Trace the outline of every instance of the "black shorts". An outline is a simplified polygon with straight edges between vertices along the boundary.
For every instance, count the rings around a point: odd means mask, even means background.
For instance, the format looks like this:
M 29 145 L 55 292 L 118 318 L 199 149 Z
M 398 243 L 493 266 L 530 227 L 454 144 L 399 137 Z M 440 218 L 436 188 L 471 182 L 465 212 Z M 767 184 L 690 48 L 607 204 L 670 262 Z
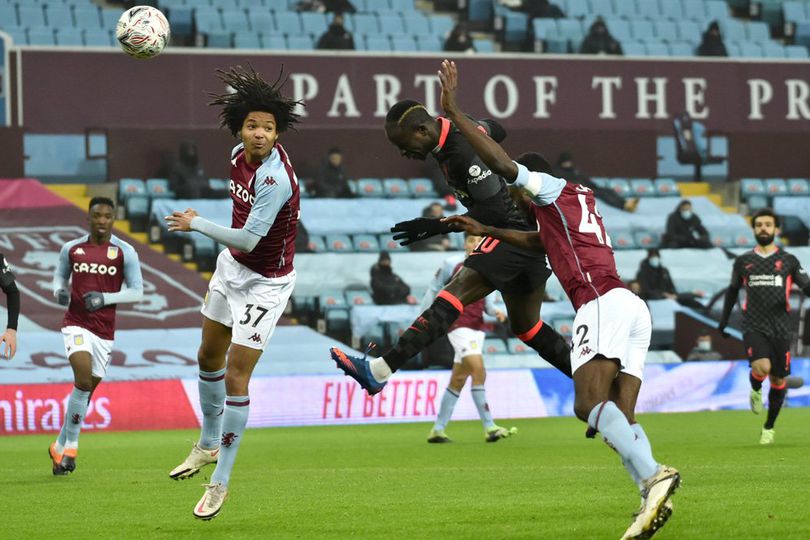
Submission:
M 464 265 L 480 274 L 486 279 L 499 291 L 506 294 L 527 293 L 544 286 L 551 273 L 546 263 L 546 255 L 527 251 L 495 239 L 485 237 L 465 261 Z
M 753 331 L 744 333 L 744 344 L 749 361 L 749 364 L 755 360 L 763 358 L 768 358 L 771 362 L 771 375 L 779 377 L 787 377 L 790 373 L 790 350 L 791 340 L 788 338 L 777 338 L 768 336 L 760 332 Z

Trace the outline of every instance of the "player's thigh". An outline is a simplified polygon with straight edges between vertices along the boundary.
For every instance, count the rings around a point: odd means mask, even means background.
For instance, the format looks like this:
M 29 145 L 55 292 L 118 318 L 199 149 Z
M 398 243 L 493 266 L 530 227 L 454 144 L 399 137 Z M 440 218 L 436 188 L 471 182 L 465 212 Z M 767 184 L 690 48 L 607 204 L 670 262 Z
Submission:
M 790 363 L 791 359 L 790 350 L 790 339 L 771 338 L 771 353 L 770 357 L 771 361 L 771 368 L 769 373 L 772 384 L 781 385 L 786 377 L 790 375 Z
M 228 352 L 227 364 L 225 378 L 226 391 L 227 395 L 248 395 L 248 384 L 253 371 L 262 354 L 262 350 L 236 344 L 232 344 Z
M 462 266 L 447 285 L 443 289 L 457 298 L 465 306 L 470 304 L 485 297 L 494 290 L 492 284 L 482 275 L 475 270 Z
M 198 352 L 198 363 L 201 370 L 210 372 L 217 371 L 225 367 L 226 354 L 230 345 L 232 332 L 230 327 L 204 316 L 202 326 L 202 334 L 201 343 Z
M 93 334 L 83 328 L 76 326 L 68 326 L 61 329 L 66 356 L 71 366 L 74 376 L 74 381 L 78 387 L 83 390 L 90 390 L 92 386 L 92 381 L 93 359 L 94 349 Z
M 472 378 L 473 384 L 483 384 L 486 378 L 486 374 L 483 355 L 477 354 L 470 354 L 463 357 L 462 363 L 468 366 L 468 369 Z
M 506 307 L 510 325 L 513 332 L 519 335 L 529 331 L 535 326 L 540 319 L 540 311 L 545 291 L 545 286 L 543 285 L 531 291 L 527 291 L 523 293 L 501 293 Z
M 240 269 L 227 251 L 223 250 L 218 256 L 215 271 L 210 280 L 201 311 L 205 317 L 227 327 L 233 327 L 233 316 L 228 298 L 232 293 L 232 283 L 238 281 Z
M 767 375 L 771 373 L 772 366 L 771 361 L 772 352 L 771 339 L 767 336 L 760 332 L 754 331 L 752 332 L 745 332 L 743 336 L 743 342 L 750 366 L 755 373 L 761 376 Z
M 92 354 L 87 351 L 77 351 L 70 355 L 69 360 L 74 376 L 74 380 L 75 386 L 81 390 L 88 391 L 92 390 L 92 369 L 93 361 Z
M 233 316 L 234 321 L 232 332 L 231 343 L 254 349 L 263 350 L 271 337 L 278 321 L 282 315 L 293 290 L 295 282 L 295 273 L 279 278 L 257 278 L 253 279 L 243 287 L 235 290 L 228 298 Z
M 461 362 L 453 364 L 449 383 L 449 387 L 459 393 L 463 388 L 470 373 L 466 366 Z

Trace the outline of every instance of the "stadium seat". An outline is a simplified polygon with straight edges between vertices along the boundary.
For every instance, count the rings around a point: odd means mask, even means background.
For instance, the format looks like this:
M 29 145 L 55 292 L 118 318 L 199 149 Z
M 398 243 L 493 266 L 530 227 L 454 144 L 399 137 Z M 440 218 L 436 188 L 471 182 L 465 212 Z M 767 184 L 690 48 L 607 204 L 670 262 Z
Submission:
M 787 180 L 787 185 L 789 194 L 792 195 L 805 196 L 810 195 L 810 186 L 807 179 L 801 178 L 792 178 Z
M 784 179 L 778 178 L 770 178 L 764 180 L 765 190 L 768 195 L 772 197 L 775 196 L 779 196 L 788 194 L 787 184 Z
M 298 13 L 284 11 L 282 12 L 276 12 L 274 18 L 276 31 L 287 36 L 299 36 L 303 31 L 301 19 Z
M 328 251 L 333 252 L 353 252 L 353 245 L 351 239 L 348 235 L 340 234 L 333 234 L 331 235 L 326 235 L 326 246 Z
M 647 56 L 664 57 L 669 56 L 669 47 L 665 43 L 657 42 L 647 42 L 645 46 Z
M 611 230 L 609 234 L 611 238 L 611 242 L 614 249 L 633 249 L 637 248 L 635 239 L 632 233 L 628 230 Z
M 786 55 L 789 58 L 797 58 L 804 59 L 808 58 L 808 51 L 807 47 L 800 45 L 789 45 L 785 47 Z
M 289 10 L 289 4 L 288 0 L 262 0 L 265 7 L 270 10 L 276 12 Z M 254 0 L 247 0 L 250 4 L 254 4 Z
M 754 195 L 765 195 L 766 193 L 764 184 L 761 179 L 753 178 L 743 178 L 741 181 L 741 195 L 744 200 Z
M 658 0 L 636 0 L 637 6 L 637 15 L 652 20 L 658 19 L 661 15 L 661 9 L 658 3 Z M 671 3 L 674 0 L 670 0 Z
M 584 0 L 569 0 L 568 5 L 568 11 L 565 12 L 568 17 L 581 18 L 586 18 L 592 15 L 598 15 L 605 19 L 616 15 L 613 4 L 611 0 L 590 0 L 590 9 Z
M 224 31 L 232 33 L 239 33 L 243 32 L 245 28 L 249 28 L 249 20 L 245 11 L 240 9 L 223 9 L 221 13 Z
M 130 196 L 139 195 L 147 196 L 146 186 L 143 180 L 134 178 L 121 178 L 118 183 L 118 201 L 123 204 Z
M 391 7 L 392 11 L 401 13 L 405 13 L 412 12 L 416 10 L 414 3 L 414 0 L 389 0 Z
M 326 252 L 326 242 L 324 237 L 319 235 L 310 235 L 308 245 L 309 250 L 315 253 L 319 253 Z
M 735 235 L 733 231 L 725 229 L 713 229 L 710 233 L 710 241 L 712 245 L 719 248 L 726 247 L 734 247 L 734 237 Z
M 81 6 L 75 5 L 73 8 L 74 21 L 77 28 L 90 29 L 100 29 L 102 26 L 99 7 L 93 6 Z
M 740 229 L 733 232 L 733 246 L 747 248 L 756 246 L 755 238 L 754 240 L 751 229 Z
M 655 182 L 656 191 L 658 195 L 662 197 L 669 196 L 679 196 L 680 192 L 677 183 L 673 179 L 669 178 L 658 178 Z
M 263 49 L 283 50 L 287 48 L 286 41 L 284 37 L 280 35 L 273 33 L 262 33 L 260 35 L 260 39 Z
M 767 42 L 771 40 L 770 30 L 766 22 L 753 21 L 745 24 L 746 32 L 746 38 L 750 41 L 761 43 Z
M 507 340 L 507 349 L 510 354 L 535 354 L 535 351 L 518 338 L 514 337 Z
M 431 33 L 429 18 L 424 14 L 420 12 L 407 12 L 402 15 L 406 33 L 414 35 L 423 35 L 425 36 Z
M 557 318 L 552 321 L 552 324 L 555 330 L 563 336 L 571 336 L 573 331 L 573 327 L 574 321 L 572 318 Z
M 79 29 L 71 27 L 57 27 L 56 32 L 56 44 L 62 46 L 83 46 L 83 40 L 82 31 Z
M 58 29 L 74 27 L 73 20 L 73 16 L 69 6 L 62 4 L 53 3 L 45 5 L 45 13 L 48 26 Z M 0 20 L 2 20 L 2 16 L 0 14 Z M 117 15 L 119 12 L 115 11 Z
M 88 29 L 84 31 L 84 42 L 85 46 L 104 47 L 109 47 L 115 44 L 112 34 L 108 30 L 100 29 Z
M 694 46 L 698 44 L 702 41 L 702 30 L 696 22 L 691 20 L 681 20 L 676 23 L 678 31 L 678 36 L 680 40 L 688 42 Z
M 379 239 L 381 250 L 392 252 L 400 251 L 401 252 L 408 251 L 408 248 L 400 245 L 398 241 L 392 239 L 393 234 L 387 233 L 383 233 L 379 235 Z
M 762 51 L 764 58 L 784 58 L 787 54 L 785 47 L 778 43 L 770 40 L 761 44 Z
M 350 306 L 361 305 L 374 305 L 374 302 L 369 291 L 362 289 L 347 289 L 344 291 L 346 303 Z
M 120 10 L 114 9 L 101 9 L 100 13 L 101 17 L 102 27 L 109 30 L 115 30 L 116 26 L 121 14 Z M 176 30 L 172 26 L 172 34 Z M 48 12 L 50 18 L 50 6 Z M 52 27 L 54 25 L 51 23 Z
M 701 0 L 682 0 L 683 13 L 685 19 L 689 19 L 693 21 L 697 21 L 704 22 L 706 19 L 706 14 L 705 3 Z
M 233 43 L 234 48 L 247 49 L 258 49 L 262 48 L 259 34 L 255 32 L 240 31 L 234 34 Z
M 681 20 L 684 16 L 683 4 L 677 0 L 671 0 L 667 1 L 665 0 L 660 2 L 660 12 L 662 16 L 674 21 Z
M 630 26 L 630 22 L 624 19 L 613 18 L 605 20 L 606 25 L 612 36 L 621 43 L 632 40 L 632 35 Z
M 380 33 L 376 15 L 368 13 L 359 13 L 345 19 L 347 29 L 355 34 L 370 34 L 375 35 Z
M 431 180 L 427 178 L 412 178 L 408 180 L 410 193 L 415 197 L 437 197 Z
M 387 178 L 383 180 L 383 192 L 386 197 L 397 198 L 407 198 L 411 196 L 411 194 L 408 188 L 408 184 L 403 178 Z
M 651 179 L 643 178 L 630 179 L 631 192 L 634 197 L 648 197 L 656 195 L 655 187 Z
M 632 193 L 630 186 L 626 179 L 618 178 L 613 178 L 608 181 L 608 187 L 618 194 L 624 197 L 630 197 Z
M 382 183 L 379 179 L 371 178 L 361 178 L 357 180 L 358 192 L 358 196 L 363 197 L 383 197 L 384 192 Z
M 485 338 L 483 346 L 483 354 L 504 354 L 508 352 L 507 347 L 503 340 L 499 338 Z
M 6 4 L 0 1 L 0 20 L 4 29 L 18 27 L 19 25 L 15 8 L 13 4 Z
M 753 195 L 747 199 L 747 204 L 750 212 L 752 212 L 769 206 L 769 202 L 767 197 L 763 195 Z
M 678 28 L 675 22 L 670 20 L 658 20 L 653 23 L 655 37 L 660 40 L 670 43 L 675 42 L 679 40 Z
M 317 39 L 328 29 L 329 23 L 325 14 L 312 12 L 305 12 L 300 14 L 303 31 L 313 36 Z
M 614 10 L 615 15 L 623 18 L 630 19 L 634 18 L 638 16 L 637 8 L 634 1 L 620 0 L 614 0 L 613 4 Z
M 630 28 L 632 37 L 637 41 L 643 41 L 650 40 L 655 38 L 655 31 L 651 21 L 640 19 L 636 19 L 631 21 L 630 22 Z
M 446 37 L 455 25 L 454 19 L 448 15 L 432 15 L 430 18 L 431 30 L 434 35 Z
M 162 178 L 150 178 L 146 180 L 146 187 L 147 193 L 152 199 L 161 198 L 174 198 L 175 194 L 170 190 L 168 179 Z
M 495 46 L 492 40 L 488 39 L 480 38 L 473 38 L 473 44 L 474 48 L 477 53 L 496 53 Z
M 352 236 L 353 248 L 355 252 L 371 252 L 375 253 L 379 251 L 379 242 L 376 236 L 368 234 L 357 234 Z
M 493 12 L 493 5 L 491 0 L 469 0 L 467 7 L 467 20 L 477 28 L 488 30 L 491 28 L 494 15 Z
M 17 13 L 19 26 L 31 28 L 32 27 L 45 27 L 47 23 L 46 22 L 44 11 L 42 6 L 37 4 L 33 5 L 27 5 L 19 3 Z
M 210 32 L 205 34 L 205 47 L 212 48 L 230 48 L 233 46 L 232 41 L 232 33 L 225 31 L 219 31 L 215 32 Z
M 622 44 L 623 51 L 625 56 L 646 56 L 647 51 L 644 43 L 640 42 L 632 41 L 624 42 Z
M 145 232 L 147 228 L 150 200 L 148 196 L 139 194 L 128 196 L 125 201 L 125 206 L 126 218 L 130 223 L 131 232 Z
M 728 19 L 730 16 L 730 12 L 728 4 L 723 0 L 709 0 L 705 2 L 705 20 L 709 21 L 714 20 L 722 21 Z
M 55 45 L 54 29 L 47 27 L 29 27 L 27 31 L 28 45 L 50 46 Z
M 746 58 L 760 58 L 764 56 L 764 54 L 761 46 L 756 43 L 742 42 L 737 44 L 739 51 L 739 56 Z
M 192 35 L 193 23 L 193 11 L 190 7 L 179 5 L 171 8 L 168 13 L 167 16 L 171 29 L 172 36 L 180 36 L 187 37 Z
M 633 233 L 636 246 L 640 249 L 648 249 L 656 247 L 659 245 L 659 240 L 658 235 L 650 231 L 642 230 L 638 230 Z
M 248 18 L 250 23 L 250 28 L 255 32 L 259 34 L 264 33 L 272 34 L 273 33 L 275 26 L 273 13 L 266 11 L 253 10 Z
M 287 48 L 290 50 L 314 50 L 314 44 L 312 38 L 307 35 L 303 34 L 301 35 L 288 35 L 287 40 Z
M 365 40 L 366 50 L 373 51 L 392 51 L 391 42 L 388 37 L 376 35 L 377 36 L 372 36 L 368 35 Z
M 687 57 L 695 55 L 695 50 L 692 44 L 685 42 L 678 42 L 674 43 L 669 43 L 669 52 L 670 56 L 681 57 Z
M 398 14 L 387 14 L 383 15 L 378 15 L 378 22 L 381 34 L 391 35 L 404 34 L 406 31 L 402 17 Z
M 417 36 L 416 41 L 418 50 L 422 52 L 439 52 L 443 50 L 444 38 L 430 35 L 424 36 Z
M 223 31 L 223 24 L 219 12 L 212 8 L 202 9 L 204 8 L 199 8 L 194 11 L 194 22 L 196 30 L 199 33 L 205 34 Z

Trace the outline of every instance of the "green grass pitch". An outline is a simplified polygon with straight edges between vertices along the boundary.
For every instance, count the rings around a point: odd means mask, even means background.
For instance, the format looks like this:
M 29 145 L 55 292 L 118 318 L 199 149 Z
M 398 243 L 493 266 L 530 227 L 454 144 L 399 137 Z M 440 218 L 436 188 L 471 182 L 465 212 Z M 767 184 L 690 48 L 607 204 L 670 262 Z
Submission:
M 52 477 L 46 451 L 50 436 L 1 437 L 0 444 L 3 515 L 0 538 L 106 539 L 111 538 L 458 538 L 592 539 L 620 538 L 639 502 L 637 491 L 614 453 L 600 441 L 584 439 L 584 425 L 571 417 L 499 422 L 520 427 L 515 438 L 486 445 L 479 422 L 451 422 L 448 433 L 456 442 L 445 445 L 427 445 L 428 424 L 260 429 L 247 431 L 231 480 L 231 493 L 220 515 L 210 522 L 195 521 L 191 512 L 213 467 L 186 481 L 172 482 L 167 474 L 185 455 L 198 433 L 190 431 L 82 434 L 77 472 L 67 477 Z M 675 514 L 655 538 L 687 539 L 810 538 L 810 510 L 808 506 L 810 471 L 810 409 L 785 409 L 777 423 L 776 444 L 766 448 L 757 444 L 762 418 L 745 411 L 640 416 L 659 461 L 678 467 L 684 480 L 674 499 Z

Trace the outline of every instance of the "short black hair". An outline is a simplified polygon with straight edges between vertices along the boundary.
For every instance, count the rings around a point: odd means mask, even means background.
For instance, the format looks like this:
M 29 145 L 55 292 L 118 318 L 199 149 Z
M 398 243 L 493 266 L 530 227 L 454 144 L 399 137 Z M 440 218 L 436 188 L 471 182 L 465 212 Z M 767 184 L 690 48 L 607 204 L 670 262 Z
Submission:
M 248 114 L 254 111 L 260 111 L 273 114 L 276 122 L 276 129 L 280 134 L 290 129 L 295 130 L 295 124 L 299 122 L 301 116 L 293 111 L 299 105 L 303 105 L 302 101 L 289 98 L 280 93 L 280 89 L 286 82 L 282 67 L 275 82 L 270 84 L 264 81 L 249 64 L 247 70 L 240 66 L 232 67 L 227 70 L 217 70 L 218 77 L 235 91 L 222 94 L 208 93 L 213 99 L 208 105 L 223 106 L 220 114 L 221 126 L 229 129 L 234 137 L 238 135 Z
M 414 100 L 401 100 L 393 105 L 388 111 L 385 122 L 386 129 L 395 125 L 407 128 L 413 128 L 433 119 L 423 104 Z
M 109 206 L 113 209 L 115 209 L 114 201 L 110 198 L 101 196 L 98 196 L 91 198 L 88 207 L 88 211 L 90 211 L 94 205 L 100 204 Z
M 751 227 L 753 228 L 755 224 L 755 219 L 762 217 L 772 217 L 774 220 L 776 228 L 780 226 L 780 219 L 771 208 L 762 208 L 754 213 L 751 217 Z
M 679 203 L 677 208 L 680 210 L 683 206 L 688 205 L 692 206 L 692 204 L 691 200 L 687 199 L 682 199 Z
M 550 174 L 552 170 L 552 168 L 549 162 L 542 154 L 535 152 L 527 152 L 517 157 L 515 161 L 518 163 L 523 165 L 531 171 Z

